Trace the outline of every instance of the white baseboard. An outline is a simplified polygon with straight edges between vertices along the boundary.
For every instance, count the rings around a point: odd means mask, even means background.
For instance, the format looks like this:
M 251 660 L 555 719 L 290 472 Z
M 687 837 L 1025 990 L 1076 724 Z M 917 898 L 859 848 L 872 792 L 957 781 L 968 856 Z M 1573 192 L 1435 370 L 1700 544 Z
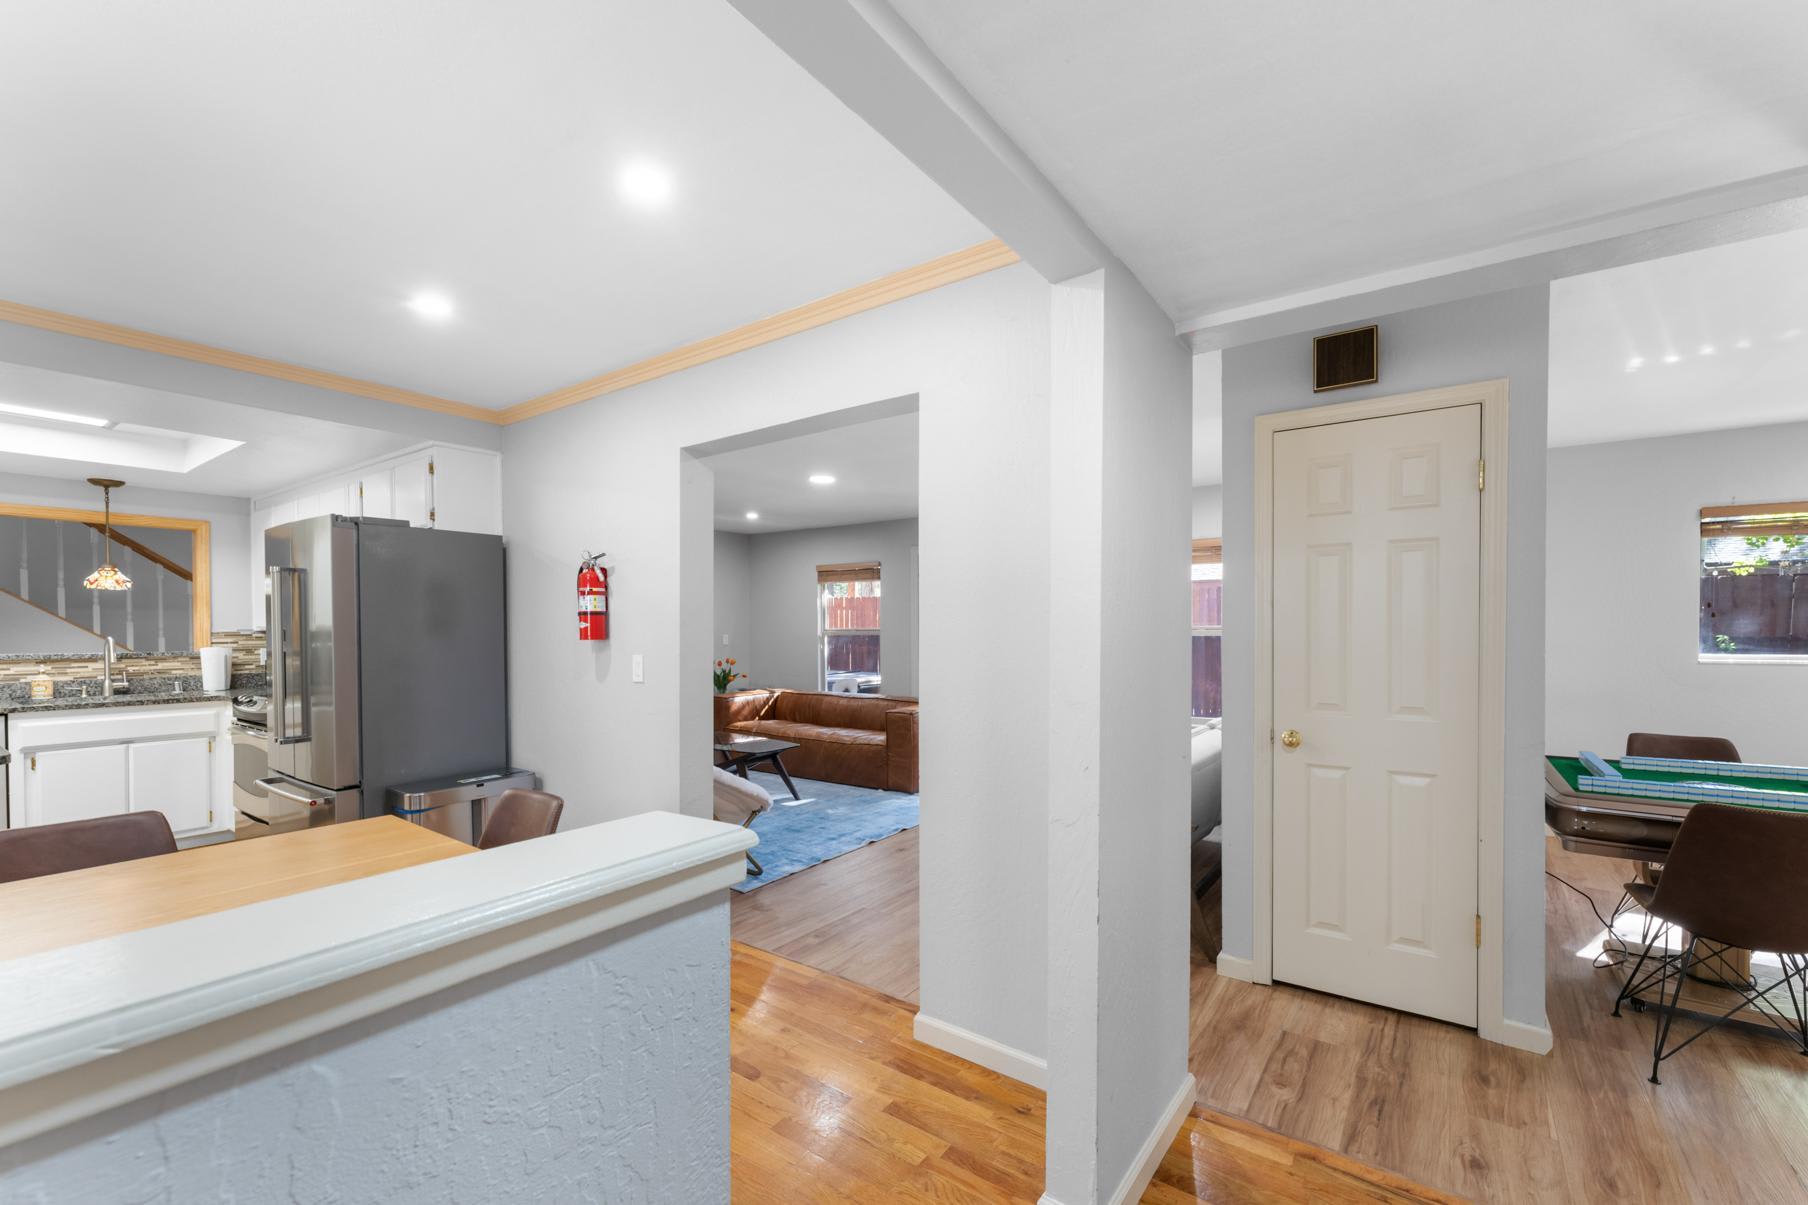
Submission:
M 1038 1089 L 1046 1089 L 1047 1069 L 1046 1060 L 1000 1043 L 961 1027 L 937 1020 L 919 1012 L 914 1020 L 913 1033 L 915 1040 L 945 1051 Z
M 1514 1048 L 1541 1055 L 1548 1054 L 1554 1046 L 1554 1037 L 1547 1024 L 1538 1026 L 1503 1018 L 1498 1034 L 1482 1034 L 1483 1038 Z
M 1196 1078 L 1188 1073 L 1155 1128 L 1145 1141 L 1136 1161 L 1128 1171 L 1109 1201 L 1109 1205 L 1131 1205 L 1140 1200 L 1198 1096 Z
M 1255 982 L 1255 969 L 1253 960 L 1231 955 L 1221 950 L 1216 960 L 1216 972 L 1228 978 L 1249 982 Z

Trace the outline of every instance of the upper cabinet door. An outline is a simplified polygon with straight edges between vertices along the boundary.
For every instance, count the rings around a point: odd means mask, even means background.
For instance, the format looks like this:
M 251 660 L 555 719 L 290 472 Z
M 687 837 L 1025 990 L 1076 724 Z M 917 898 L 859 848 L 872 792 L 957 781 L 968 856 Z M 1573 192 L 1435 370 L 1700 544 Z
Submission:
M 392 490 L 392 518 L 404 520 L 416 527 L 433 526 L 435 500 L 433 453 L 423 452 L 397 461 L 391 470 Z
M 27 758 L 24 776 L 24 800 L 12 822 L 19 826 L 47 824 L 120 814 L 127 810 L 126 775 L 126 745 L 115 744 L 68 749 L 58 749 L 22 755 Z
M 128 806 L 131 811 L 161 811 L 177 836 L 210 828 L 214 801 L 212 740 L 203 736 L 177 739 L 135 742 L 125 747 L 127 752 Z
M 304 496 L 299 503 L 299 518 L 308 518 L 336 514 L 344 515 L 357 513 L 353 506 L 348 485 L 342 483 Z
M 387 468 L 371 470 L 364 474 L 358 486 L 361 505 L 361 516 L 368 518 L 394 518 L 393 471 Z
M 440 529 L 501 535 L 500 494 L 500 458 L 497 454 L 450 447 L 435 448 L 434 499 L 437 512 L 435 526 Z

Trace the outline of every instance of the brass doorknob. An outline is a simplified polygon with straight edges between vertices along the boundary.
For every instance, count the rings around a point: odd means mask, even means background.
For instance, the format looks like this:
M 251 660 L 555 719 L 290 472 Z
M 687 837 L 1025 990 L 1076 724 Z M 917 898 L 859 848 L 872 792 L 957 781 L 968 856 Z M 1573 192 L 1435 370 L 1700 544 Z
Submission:
M 1288 729 L 1281 734 L 1280 741 L 1283 746 L 1290 749 L 1299 747 L 1302 739 L 1300 731 Z

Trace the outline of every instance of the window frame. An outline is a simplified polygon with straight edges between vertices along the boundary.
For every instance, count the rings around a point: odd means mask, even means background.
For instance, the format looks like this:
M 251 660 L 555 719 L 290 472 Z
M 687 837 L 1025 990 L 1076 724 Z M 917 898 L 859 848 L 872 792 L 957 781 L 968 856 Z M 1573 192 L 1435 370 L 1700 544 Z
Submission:
M 1768 530 L 1781 534 L 1808 534 L 1808 525 L 1801 516 L 1808 515 L 1808 501 L 1780 501 L 1705 506 L 1699 510 L 1695 565 L 1698 597 L 1702 583 L 1711 574 L 1703 546 L 1710 537 L 1738 536 L 1745 528 L 1758 533 Z M 1770 652 L 1726 652 L 1705 650 L 1701 646 L 1700 632 L 1705 606 L 1698 599 L 1696 661 L 1705 665 L 1783 665 L 1808 666 L 1808 653 Z M 1808 576 L 1808 570 L 1795 570 L 1792 575 Z M 1773 516 L 1782 522 L 1764 522 Z M 1710 527 L 1721 529 L 1710 532 Z
M 817 565 L 816 589 L 818 689 L 825 693 L 830 693 L 827 664 L 829 659 L 828 641 L 831 636 L 872 636 L 876 643 L 880 692 L 884 690 L 884 643 L 881 628 L 839 628 L 831 630 L 827 623 L 828 596 L 824 587 L 840 582 L 855 584 L 861 581 L 872 581 L 879 586 L 881 621 L 883 616 L 883 575 L 881 562 Z

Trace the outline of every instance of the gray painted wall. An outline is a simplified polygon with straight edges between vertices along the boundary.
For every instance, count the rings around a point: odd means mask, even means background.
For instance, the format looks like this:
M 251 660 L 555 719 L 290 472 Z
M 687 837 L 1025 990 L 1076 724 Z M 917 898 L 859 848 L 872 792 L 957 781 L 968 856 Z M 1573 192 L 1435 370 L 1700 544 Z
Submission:
M 734 685 L 743 689 L 760 684 L 760 680 L 751 676 L 758 671 L 758 660 L 754 654 L 751 569 L 750 562 L 752 537 L 744 534 L 718 531 L 714 533 L 713 561 L 714 573 L 714 626 L 708 651 L 710 663 L 730 655 L 736 659 L 740 670 L 750 675 L 748 680 Z
M 1699 508 L 1741 502 L 1790 501 L 1808 497 L 1808 423 L 1552 449 L 1549 464 L 1548 567 L 1551 587 L 1547 618 L 1547 750 L 1561 754 L 1586 749 L 1612 755 L 1623 751 L 1626 734 L 1635 731 L 1720 735 L 1733 739 L 1745 759 L 1797 765 L 1808 762 L 1808 666 L 1704 663 L 1697 660 L 1699 601 Z
M 514 966 L 0 1151 L 0 1200 L 23 1202 L 383 1202 L 390 1205 L 515 1201 L 648 1203 L 729 1201 L 728 903 L 720 897 L 704 899 Z
M 1192 492 L 1191 511 L 1192 521 L 1191 530 L 1193 539 L 1221 537 L 1223 529 L 1223 485 L 1196 487 Z
M 905 520 L 748 536 L 751 628 L 750 650 L 757 667 L 748 685 L 820 690 L 815 569 L 819 565 L 875 560 L 881 563 L 881 668 L 883 693 L 908 697 L 916 695 L 916 655 L 913 643 L 914 586 L 910 550 L 918 544 L 918 520 Z
M 914 395 L 920 399 L 921 485 L 922 1003 L 925 1014 L 1035 1056 L 1044 1050 L 1047 1012 L 1047 704 L 1040 689 L 1025 690 L 1000 707 L 1000 688 L 1047 661 L 1049 625 L 1040 608 L 1003 632 L 972 621 L 970 584 L 989 573 L 1020 584 L 1029 597 L 1047 597 L 1051 542 L 1048 515 L 1049 287 L 1020 264 L 506 428 L 503 473 L 508 565 L 512 755 L 567 799 L 566 824 L 583 824 L 655 808 L 708 811 L 713 528 L 708 489 L 699 500 L 691 477 L 708 472 L 682 450 L 865 404 Z M 578 646 L 571 625 L 572 577 L 584 547 L 609 551 L 612 639 L 593 646 Z M 645 681 L 632 682 L 631 657 L 644 656 Z
M 1544 853 L 1542 795 L 1545 687 L 1545 497 L 1549 287 L 1541 285 L 1365 320 L 1381 322 L 1381 382 L 1316 396 L 1311 389 L 1311 340 L 1320 330 L 1227 349 L 1223 354 L 1225 599 L 1223 788 L 1226 843 L 1223 898 L 1225 951 L 1247 959 L 1253 950 L 1252 845 L 1252 774 L 1257 745 L 1249 720 L 1254 688 L 1253 480 L 1254 420 L 1257 415 L 1498 378 L 1509 379 L 1509 512 L 1507 610 L 1506 810 L 1504 951 L 1506 963 L 1504 1013 L 1509 1020 L 1544 1026 Z

